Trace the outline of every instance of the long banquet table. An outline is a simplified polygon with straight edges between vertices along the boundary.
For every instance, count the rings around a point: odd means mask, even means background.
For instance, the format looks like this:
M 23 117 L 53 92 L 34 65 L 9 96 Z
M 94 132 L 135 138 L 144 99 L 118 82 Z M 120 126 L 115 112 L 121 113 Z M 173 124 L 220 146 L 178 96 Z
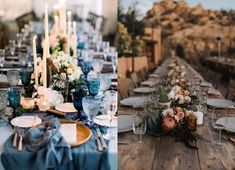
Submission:
M 136 135 L 131 131 L 123 133 L 118 134 L 119 143 L 118 147 L 119 169 L 122 170 L 127 170 L 131 169 L 140 170 L 160 170 L 158 169 L 167 170 L 182 170 L 186 169 L 199 170 L 211 169 L 216 170 L 227 169 L 231 170 L 235 169 L 235 145 L 227 141 L 223 148 L 217 149 L 211 145 L 210 140 L 217 135 L 217 131 L 214 129 L 212 127 L 210 119 L 211 113 L 208 113 L 208 118 L 204 120 L 203 125 L 197 127 L 197 134 L 201 135 L 202 137 L 196 140 L 195 144 L 198 148 L 198 150 L 192 149 L 187 148 L 184 144 L 180 142 L 176 142 L 173 137 L 167 136 L 155 138 L 147 134 L 144 135 L 142 144 L 136 143 Z M 172 59 L 171 57 L 162 64 L 154 73 L 160 74 Z M 133 110 L 126 108 L 121 106 L 119 114 L 133 114 Z M 196 73 L 196 71 L 184 61 L 180 59 L 177 59 L 182 63 L 190 68 L 192 72 Z M 210 98 L 222 98 L 222 95 L 218 96 L 207 96 Z

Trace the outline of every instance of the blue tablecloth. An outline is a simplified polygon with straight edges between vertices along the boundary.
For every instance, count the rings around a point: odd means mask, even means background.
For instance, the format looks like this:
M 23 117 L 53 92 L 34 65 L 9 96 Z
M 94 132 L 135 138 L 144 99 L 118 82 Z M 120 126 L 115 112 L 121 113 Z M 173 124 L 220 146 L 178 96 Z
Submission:
M 72 156 L 73 160 L 66 164 L 63 164 L 57 167 L 51 168 L 49 169 L 52 170 L 87 170 L 102 170 L 117 169 L 117 153 L 115 152 L 109 152 L 109 149 L 106 150 L 102 152 L 97 151 L 97 148 L 94 136 L 92 136 L 90 140 L 86 143 L 77 147 L 73 148 L 72 149 Z M 32 152 L 27 151 L 25 147 L 24 146 L 23 151 L 19 151 L 16 149 L 12 147 L 12 143 L 13 137 L 12 135 L 5 143 L 3 148 L 3 152 L 1 156 L 2 163 L 5 169 L 8 170 L 42 170 L 37 167 L 35 167 L 35 163 L 36 155 Z M 111 161 L 111 166 L 110 164 Z

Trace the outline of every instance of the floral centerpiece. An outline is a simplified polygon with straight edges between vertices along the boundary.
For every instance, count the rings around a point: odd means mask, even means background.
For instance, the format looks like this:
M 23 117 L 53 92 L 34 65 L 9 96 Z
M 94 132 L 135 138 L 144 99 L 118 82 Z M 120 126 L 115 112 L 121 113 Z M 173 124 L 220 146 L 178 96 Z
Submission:
M 168 72 L 167 77 L 163 80 L 170 80 L 168 81 L 163 81 L 163 82 L 159 89 L 160 93 L 159 101 L 170 102 L 170 105 L 165 105 L 162 107 L 158 108 L 153 112 L 146 116 L 147 122 L 147 132 L 152 135 L 155 136 L 170 135 L 175 137 L 177 141 L 182 141 L 186 146 L 190 148 L 197 149 L 197 147 L 193 146 L 191 142 L 195 141 L 197 134 L 195 134 L 197 123 L 197 118 L 193 111 L 191 110 L 193 105 L 196 98 L 190 86 L 190 84 L 185 77 L 186 73 L 186 67 L 182 65 L 176 61 L 173 61 L 168 67 Z

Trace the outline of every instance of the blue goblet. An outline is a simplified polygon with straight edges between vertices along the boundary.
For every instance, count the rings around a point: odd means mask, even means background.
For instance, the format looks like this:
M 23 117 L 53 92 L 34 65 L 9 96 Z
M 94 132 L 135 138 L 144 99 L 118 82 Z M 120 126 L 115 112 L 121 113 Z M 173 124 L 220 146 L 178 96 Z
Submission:
M 89 72 L 90 72 L 92 68 L 92 64 L 91 61 L 83 61 L 81 64 L 81 68 L 86 80 L 87 80 L 87 76 Z
M 16 109 L 20 106 L 21 96 L 21 89 L 19 88 L 10 88 L 8 92 L 8 96 L 9 104 L 13 109 L 13 115 L 15 118 L 16 114 Z
M 100 86 L 100 78 L 98 76 L 94 75 L 90 75 L 89 77 L 88 75 L 87 82 L 88 80 L 88 85 L 89 95 L 94 96 L 96 96 L 98 94 Z
M 21 73 L 21 80 L 23 85 L 25 86 L 29 85 L 31 80 L 32 70 L 31 68 L 22 68 Z
M 72 90 L 73 103 L 75 108 L 78 112 L 78 119 L 82 121 L 83 120 L 87 117 L 85 115 L 85 118 L 83 114 L 82 116 L 81 110 L 83 109 L 82 105 L 82 101 L 83 97 L 85 97 L 87 94 L 87 87 L 84 85 L 80 85 L 82 86 L 75 87 L 77 88 Z

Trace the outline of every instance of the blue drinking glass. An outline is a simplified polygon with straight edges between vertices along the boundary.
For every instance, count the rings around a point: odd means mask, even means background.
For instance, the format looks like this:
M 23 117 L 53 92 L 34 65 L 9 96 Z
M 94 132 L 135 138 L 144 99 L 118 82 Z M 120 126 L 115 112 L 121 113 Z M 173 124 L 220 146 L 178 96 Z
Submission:
M 78 112 L 78 118 L 81 119 L 79 120 L 84 119 L 84 115 L 82 115 L 81 110 L 83 109 L 82 105 L 82 101 L 83 97 L 87 96 L 87 87 L 85 85 L 81 85 L 77 87 L 75 88 L 77 89 L 73 89 L 72 94 L 73 100 L 73 104 L 75 108 Z
M 13 114 L 15 118 L 16 115 L 16 109 L 20 106 L 21 96 L 21 89 L 19 88 L 10 88 L 8 92 L 9 107 L 10 105 L 13 109 Z
M 100 83 L 100 78 L 98 76 L 92 75 L 94 76 L 88 76 L 87 80 L 88 82 L 88 87 L 89 93 L 91 96 L 95 96 L 99 93 Z
M 21 79 L 22 83 L 24 86 L 28 86 L 29 85 L 31 80 L 32 70 L 31 68 L 23 68 L 21 71 Z
M 85 75 L 85 79 L 87 79 L 87 76 L 88 74 L 91 70 L 92 69 L 92 65 L 91 61 L 83 61 L 81 64 L 81 68 L 84 75 Z

